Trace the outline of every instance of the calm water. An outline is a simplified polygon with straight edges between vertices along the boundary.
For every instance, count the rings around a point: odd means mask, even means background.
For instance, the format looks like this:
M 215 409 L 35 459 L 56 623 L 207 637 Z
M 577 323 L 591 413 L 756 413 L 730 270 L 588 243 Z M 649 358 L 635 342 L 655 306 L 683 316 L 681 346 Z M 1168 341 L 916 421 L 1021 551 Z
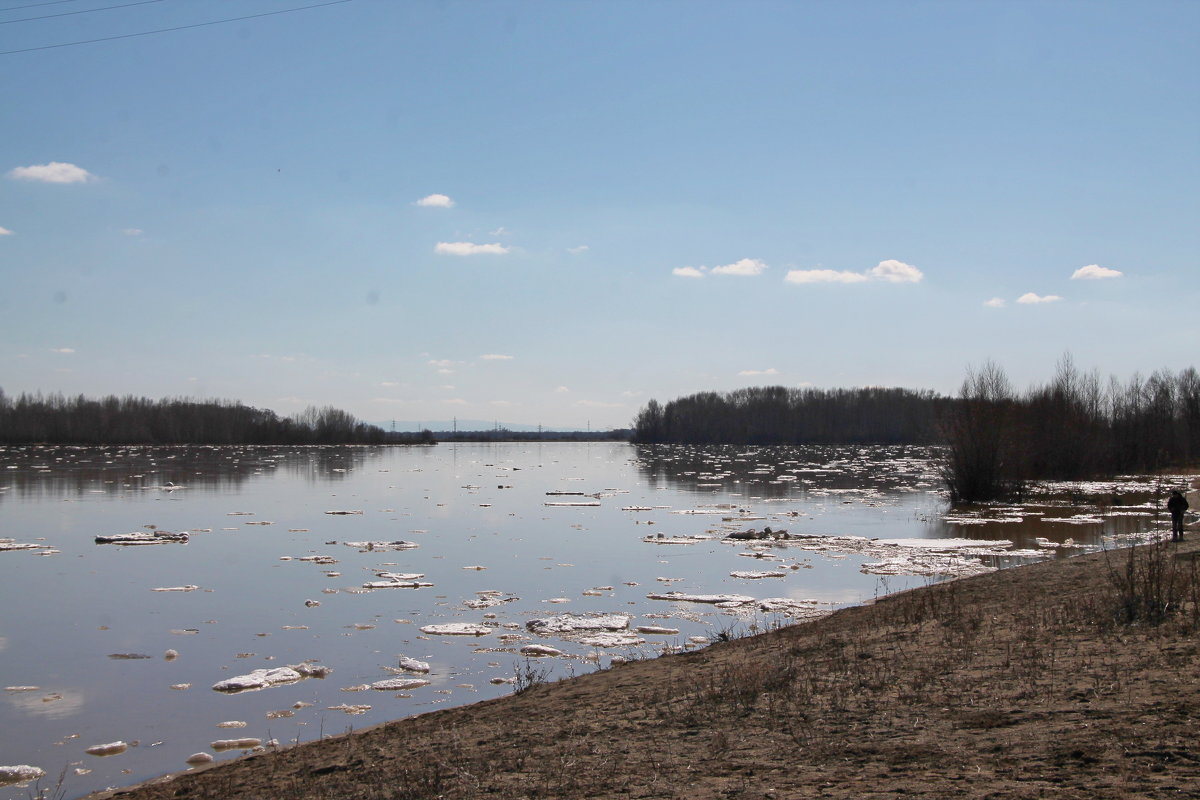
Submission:
M 996 550 L 1019 552 L 1069 540 L 1092 544 L 1105 534 L 1129 534 L 1156 524 L 1152 508 L 1132 493 L 1103 508 L 1060 503 L 949 517 L 928 452 L 918 448 L 638 448 L 623 444 L 521 444 L 401 448 L 0 448 L 0 538 L 39 548 L 0 552 L 0 765 L 31 764 L 47 771 L 41 787 L 53 786 L 64 767 L 67 797 L 183 769 L 189 754 L 212 751 L 215 740 L 244 737 L 300 742 L 432 709 L 511 693 L 510 681 L 527 662 L 518 649 L 528 643 L 550 644 L 567 655 L 535 662 L 554 677 L 587 672 L 617 656 L 650 657 L 672 648 L 693 647 L 719 631 L 760 629 L 795 618 L 747 606 L 735 609 L 646 598 L 665 591 L 805 600 L 824 610 L 937 579 L 927 567 L 881 577 L 880 554 L 847 542 L 765 548 L 719 540 L 728 531 L 767 526 L 810 535 L 875 538 L 1003 540 Z M 630 629 L 650 624 L 678 630 L 629 647 L 596 648 L 569 637 L 538 637 L 525 629 L 531 619 L 598 612 L 631 615 Z M 212 684 L 235 675 L 309 661 L 332 668 L 331 675 L 239 694 L 216 693 Z M 360 688 L 395 676 L 398 655 L 430 663 L 429 685 L 398 693 Z M 132 547 L 95 544 L 95 536 L 153 530 L 190 533 L 189 542 Z M 484 623 L 493 633 L 477 636 L 424 635 L 420 626 L 449 622 Z M 363 590 L 381 572 L 417 574 L 432 587 Z M 965 560 L 997 567 L 1026 558 L 983 550 Z M 349 547 L 344 542 L 403 541 L 418 547 L 399 551 Z M 99 758 L 85 749 L 118 740 L 131 745 L 122 754 Z M 0 787 L 0 799 L 30 797 L 33 786 Z M 644 540 L 668 537 L 711 536 L 678 546 Z M 731 572 L 781 570 L 783 577 L 737 578 Z M 504 601 L 487 609 L 464 605 L 488 597 Z M 353 715 L 337 706 L 370 706 Z

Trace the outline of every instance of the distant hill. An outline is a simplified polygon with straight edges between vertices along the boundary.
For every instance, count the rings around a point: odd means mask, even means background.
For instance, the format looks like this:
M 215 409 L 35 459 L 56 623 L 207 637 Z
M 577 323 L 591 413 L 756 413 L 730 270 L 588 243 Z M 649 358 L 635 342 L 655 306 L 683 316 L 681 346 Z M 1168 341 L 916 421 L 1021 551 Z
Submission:
M 478 419 L 438 420 L 412 421 L 408 420 L 389 420 L 372 422 L 386 432 L 392 431 L 394 423 L 396 432 L 417 432 L 427 429 L 436 433 L 453 431 L 466 432 L 491 431 L 497 428 L 514 432 L 537 432 L 540 426 Z M 558 427 L 550 425 L 545 425 L 540 428 L 546 431 L 576 431 L 585 429 L 573 427 Z

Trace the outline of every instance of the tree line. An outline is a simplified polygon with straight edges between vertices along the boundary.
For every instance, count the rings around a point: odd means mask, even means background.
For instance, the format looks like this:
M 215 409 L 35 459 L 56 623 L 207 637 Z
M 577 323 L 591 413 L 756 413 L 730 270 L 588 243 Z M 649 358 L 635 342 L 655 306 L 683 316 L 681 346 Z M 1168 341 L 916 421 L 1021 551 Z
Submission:
M 937 439 L 937 410 L 945 400 L 931 391 L 890 388 L 815 389 L 776 386 L 747 388 L 726 393 L 702 392 L 661 404 L 652 399 L 634 420 L 634 441 L 642 443 L 716 443 L 761 445 L 863 443 L 930 443 Z
M 1002 367 L 990 362 L 977 370 L 969 370 L 955 402 L 948 404 L 939 424 L 948 451 L 942 473 L 954 501 L 988 501 L 1017 495 L 1029 481 L 1050 479 L 1071 480 L 1133 472 L 1149 472 L 1195 464 L 1200 458 L 1200 374 L 1191 366 L 1176 374 L 1163 368 L 1147 377 L 1137 374 L 1124 383 L 1114 377 L 1103 381 L 1097 371 L 1080 372 L 1069 355 L 1061 359 L 1051 381 L 1017 393 Z
M 93 399 L 84 396 L 66 397 L 60 394 L 22 394 L 13 399 L 0 390 L 0 444 L 44 443 L 51 444 L 371 444 L 386 442 L 386 435 L 382 428 L 358 421 L 353 415 L 333 407 L 310 407 L 300 414 L 283 418 L 270 410 L 250 407 L 236 401 L 171 398 L 159 400 L 130 396 Z
M 1015 390 L 1003 369 L 990 361 L 978 370 L 969 370 L 957 397 L 903 388 L 791 389 L 782 386 L 751 388 L 726 393 L 702 392 L 661 404 L 653 399 L 636 415 L 633 441 L 644 443 L 785 445 L 790 444 L 934 444 L 943 446 L 942 476 L 953 501 L 974 502 L 1014 497 L 1033 480 L 1074 480 L 1132 472 L 1148 472 L 1200 463 L 1200 373 L 1190 366 L 1177 374 L 1163 368 L 1147 377 L 1137 374 L 1124 383 L 1115 377 L 1103 380 L 1098 371 L 1081 372 L 1068 354 L 1061 359 L 1051 380 L 1022 392 Z

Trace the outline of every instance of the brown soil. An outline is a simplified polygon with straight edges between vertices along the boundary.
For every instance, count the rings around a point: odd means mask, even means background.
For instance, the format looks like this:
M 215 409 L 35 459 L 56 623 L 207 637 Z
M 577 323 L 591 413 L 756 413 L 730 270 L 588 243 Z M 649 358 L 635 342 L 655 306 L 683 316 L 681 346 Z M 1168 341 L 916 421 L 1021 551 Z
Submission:
M 806 624 L 530 688 L 514 696 L 426 714 L 101 795 L 128 800 L 215 798 L 677 798 L 893 797 L 1056 798 L 1200 797 L 1200 530 L 1184 541 L 1041 563 L 911 591 Z M 1121 614 L 1168 593 L 1172 586 L 1179 605 L 1162 620 L 1125 621 Z

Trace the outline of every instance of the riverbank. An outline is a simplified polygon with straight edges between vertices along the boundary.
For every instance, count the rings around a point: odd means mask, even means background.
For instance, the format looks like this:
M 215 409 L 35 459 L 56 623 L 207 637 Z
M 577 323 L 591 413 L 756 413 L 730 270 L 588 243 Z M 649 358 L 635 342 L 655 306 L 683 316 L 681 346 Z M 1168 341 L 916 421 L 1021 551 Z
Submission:
M 815 621 L 678 655 L 637 662 L 551 684 L 534 684 L 518 695 L 422 715 L 92 797 L 131 800 L 170 798 L 609 798 L 923 797 L 1068 798 L 1200 797 L 1200 531 L 1191 531 L 1185 541 L 1049 561 L 909 591 Z M 1120 620 L 1131 598 L 1152 598 L 1173 580 L 1183 606 L 1158 623 Z

